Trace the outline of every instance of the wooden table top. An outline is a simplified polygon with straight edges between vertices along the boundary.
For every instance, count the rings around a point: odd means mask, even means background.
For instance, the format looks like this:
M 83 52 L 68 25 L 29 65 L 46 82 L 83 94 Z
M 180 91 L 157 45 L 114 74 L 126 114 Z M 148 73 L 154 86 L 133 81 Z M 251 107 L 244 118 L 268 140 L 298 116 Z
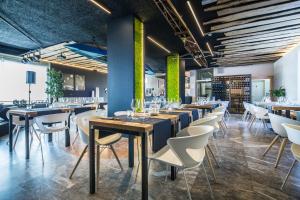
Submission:
M 210 104 L 204 104 L 202 105 L 198 104 L 200 105 L 196 104 L 189 104 L 185 105 L 185 108 L 189 108 L 202 109 L 212 109 L 214 104 L 208 103 Z
M 289 110 L 300 111 L 300 106 L 295 106 L 281 105 L 273 105 L 272 108 L 272 110 L 276 111 L 281 110 Z
M 50 111 L 57 111 L 55 110 L 62 112 L 70 112 L 74 111 L 74 110 L 79 107 L 71 107 L 67 108 L 51 108 L 35 109 L 27 109 L 23 108 L 13 109 L 9 110 L 8 112 L 13 115 L 23 116 L 25 117 L 26 115 L 30 117 L 34 117 L 38 115 L 39 112 Z M 94 108 L 92 107 L 92 109 L 96 109 Z
M 160 114 L 152 116 L 150 116 L 150 118 L 161 119 L 167 119 L 171 120 L 172 123 L 176 123 L 179 119 L 179 116 L 177 115 L 173 115 L 165 113 L 162 114 L 161 112 Z M 136 116 L 140 116 L 141 117 L 146 115 L 142 113 L 141 113 L 135 113 Z M 147 117 L 149 117 L 148 115 Z
M 166 110 L 160 110 L 163 112 L 178 113 L 188 113 L 190 116 L 191 118 L 192 114 L 192 110 L 182 109 L 178 110 L 180 109 L 174 109 L 170 111 Z M 170 115 L 172 114 L 164 113 L 162 114 Z
M 93 118 L 92 117 L 89 121 L 90 125 L 94 126 L 98 126 L 106 128 L 120 129 L 121 130 L 139 132 L 151 132 L 153 129 L 153 125 L 151 124 L 135 122 L 127 122 L 120 120 L 108 119 L 97 117 Z

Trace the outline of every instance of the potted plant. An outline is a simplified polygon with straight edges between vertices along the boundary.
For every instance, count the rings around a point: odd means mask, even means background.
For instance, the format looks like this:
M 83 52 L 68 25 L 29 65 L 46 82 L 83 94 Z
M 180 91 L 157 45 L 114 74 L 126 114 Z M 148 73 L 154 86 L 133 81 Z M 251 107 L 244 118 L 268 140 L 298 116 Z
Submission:
M 281 101 L 286 95 L 286 91 L 284 87 L 281 86 L 279 89 L 274 89 L 276 90 L 271 91 L 272 96 L 278 99 L 277 100 L 277 101 Z
M 52 103 L 54 101 L 58 101 L 58 98 L 63 97 L 64 93 L 63 92 L 63 77 L 61 72 L 56 70 L 52 68 L 51 68 L 47 70 L 48 81 L 47 79 L 46 84 L 47 86 L 46 91 L 50 98 L 50 102 Z

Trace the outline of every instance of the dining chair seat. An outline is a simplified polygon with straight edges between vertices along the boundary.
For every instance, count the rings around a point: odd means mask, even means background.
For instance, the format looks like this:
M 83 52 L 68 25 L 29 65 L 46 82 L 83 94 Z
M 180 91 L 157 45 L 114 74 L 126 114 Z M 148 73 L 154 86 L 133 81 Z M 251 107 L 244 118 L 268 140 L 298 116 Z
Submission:
M 117 133 L 110 135 L 99 139 L 98 134 L 95 134 L 95 142 L 100 145 L 108 145 L 106 146 L 113 144 L 117 142 L 122 138 L 122 134 L 120 133 Z
M 296 144 L 293 143 L 291 146 L 291 151 L 294 157 L 298 160 L 300 160 L 300 145 Z

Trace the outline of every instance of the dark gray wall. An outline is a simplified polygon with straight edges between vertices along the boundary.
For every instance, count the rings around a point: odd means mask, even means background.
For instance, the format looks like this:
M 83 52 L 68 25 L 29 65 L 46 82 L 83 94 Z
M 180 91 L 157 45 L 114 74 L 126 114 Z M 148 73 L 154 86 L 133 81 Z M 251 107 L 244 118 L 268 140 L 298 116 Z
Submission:
M 109 68 L 108 83 L 108 115 L 112 116 L 115 111 L 126 110 L 130 109 L 131 101 L 134 95 L 134 32 L 133 17 L 131 16 L 113 20 L 108 25 L 107 43 L 108 49 L 108 64 Z
M 91 71 L 82 69 L 67 67 L 65 66 L 52 64 L 51 67 L 62 72 L 62 73 L 84 75 L 85 77 L 85 91 L 67 91 L 69 90 L 64 91 L 64 96 L 67 97 L 91 97 L 93 89 L 94 91 L 96 87 L 99 87 L 100 91 L 100 95 L 101 97 L 105 97 L 105 99 L 107 99 L 106 95 L 104 91 L 107 86 L 107 74 L 101 73 L 95 71 Z

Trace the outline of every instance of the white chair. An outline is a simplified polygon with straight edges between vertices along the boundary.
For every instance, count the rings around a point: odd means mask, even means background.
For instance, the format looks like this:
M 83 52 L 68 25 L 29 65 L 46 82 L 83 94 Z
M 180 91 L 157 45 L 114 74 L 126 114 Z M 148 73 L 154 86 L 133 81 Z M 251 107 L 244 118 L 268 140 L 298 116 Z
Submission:
M 227 127 L 224 121 L 224 113 L 226 112 L 212 112 L 214 113 L 210 113 L 206 116 L 217 116 L 216 122 L 214 126 L 215 130 L 215 132 L 218 132 L 220 129 L 223 134 L 224 137 L 226 133 L 226 129 Z
M 214 127 L 214 124 L 217 118 L 216 116 L 211 116 L 213 117 L 208 117 L 200 119 L 201 121 L 202 120 L 202 123 L 198 120 L 197 119 L 198 123 L 197 124 L 195 123 L 192 125 L 184 129 L 177 134 L 177 137 L 189 136 L 194 134 L 200 134 L 206 131 L 208 126 Z M 218 167 L 220 167 L 212 150 L 209 144 L 206 145 L 205 150 L 207 154 L 207 159 L 215 181 L 216 183 L 216 177 L 211 160 L 210 159 L 208 152 L 210 152 L 214 160 Z M 211 137 L 213 134 L 213 130 L 211 133 Z M 204 120 L 201 119 L 206 119 Z
M 81 113 L 77 115 L 76 119 L 76 123 L 78 127 L 79 135 L 82 141 L 85 145 L 85 146 L 69 177 L 71 179 L 74 173 L 82 159 L 87 150 L 89 142 L 89 119 L 98 116 L 96 111 L 86 111 L 88 112 Z M 113 145 L 117 142 L 122 138 L 122 134 L 118 133 L 117 133 L 104 137 L 101 138 L 98 136 L 102 134 L 97 131 L 95 133 L 95 143 L 97 147 L 96 155 L 97 165 L 97 173 L 96 171 L 97 177 L 97 183 L 99 182 L 98 179 L 99 181 L 100 156 L 104 149 L 110 149 L 114 155 L 116 159 L 121 170 L 123 170 L 123 168 L 117 155 L 113 147 Z
M 267 128 L 267 125 L 266 120 L 269 120 L 268 111 L 267 109 L 261 107 L 255 106 L 253 107 L 254 111 L 255 114 L 254 115 L 255 124 L 258 124 L 260 122 L 262 123 L 256 127 L 256 136 L 258 133 L 259 129 L 263 126 Z
M 189 136 L 169 138 L 166 146 L 156 153 L 149 157 L 149 167 L 152 160 L 154 161 L 158 161 L 170 166 L 173 166 L 183 171 L 184 176 L 188 194 L 190 200 L 192 199 L 191 196 L 190 191 L 185 173 L 185 171 L 194 168 L 199 167 L 201 164 L 204 171 L 209 188 L 212 198 L 213 196 L 210 184 L 206 172 L 203 162 L 206 154 L 205 151 L 205 147 L 207 146 L 209 137 L 212 133 L 214 129 L 212 126 L 197 126 L 186 130 L 194 133 L 190 133 Z
M 246 102 L 243 102 L 244 109 L 245 109 L 244 113 L 242 117 L 242 121 L 247 121 L 250 116 L 250 113 L 251 115 L 249 108 L 250 110 L 249 106 L 250 108 L 250 104 Z
M 20 117 L 18 116 L 13 116 L 12 119 L 12 124 L 15 126 L 12 132 L 13 135 L 17 134 L 16 135 L 15 140 L 14 140 L 13 144 L 13 148 L 14 150 L 18 139 L 19 134 L 21 130 L 21 128 L 25 128 L 25 120 L 20 120 Z M 33 140 L 33 133 L 31 132 L 34 132 L 37 137 L 36 129 L 35 131 L 33 120 L 29 120 L 29 128 L 31 136 L 31 144 Z M 6 114 L 6 116 L 9 120 L 9 110 Z
M 282 123 L 297 125 L 299 125 L 300 127 L 300 121 L 298 121 L 275 114 L 269 113 L 269 117 L 270 119 L 271 125 L 275 133 L 277 134 L 272 141 L 263 154 L 263 156 L 265 156 L 271 148 L 278 140 L 282 139 L 282 141 L 280 147 L 275 164 L 275 168 L 277 167 L 283 152 L 286 145 L 288 141 L 288 137 L 287 133 L 285 129 L 282 125 Z
M 285 128 L 285 129 L 287 133 L 288 137 L 288 138 L 292 143 L 291 147 L 291 151 L 294 157 L 294 160 L 288 172 L 288 173 L 285 178 L 281 187 L 281 191 L 283 189 L 290 174 L 294 166 L 297 161 L 300 161 L 300 127 L 299 125 L 285 124 L 285 123 L 281 125 Z
M 68 112 L 64 113 L 62 113 L 47 115 L 41 116 L 34 118 L 34 121 L 37 125 L 39 129 L 40 134 L 45 134 L 56 133 L 64 131 L 68 129 L 69 129 L 68 124 L 68 120 L 70 113 Z M 41 137 L 37 135 L 38 139 L 40 143 L 42 157 L 42 161 L 44 165 L 44 163 L 43 151 L 42 146 Z M 50 124 L 55 124 L 55 126 L 47 126 Z

